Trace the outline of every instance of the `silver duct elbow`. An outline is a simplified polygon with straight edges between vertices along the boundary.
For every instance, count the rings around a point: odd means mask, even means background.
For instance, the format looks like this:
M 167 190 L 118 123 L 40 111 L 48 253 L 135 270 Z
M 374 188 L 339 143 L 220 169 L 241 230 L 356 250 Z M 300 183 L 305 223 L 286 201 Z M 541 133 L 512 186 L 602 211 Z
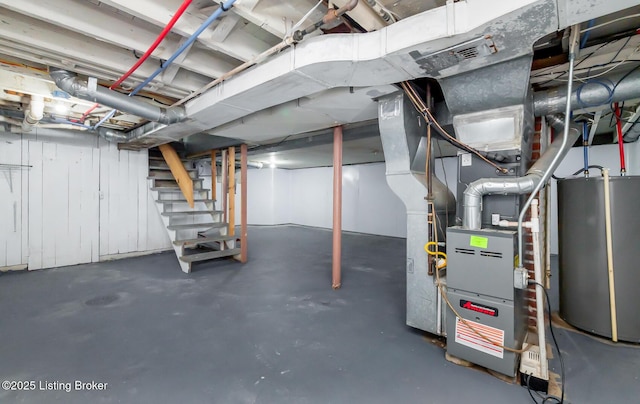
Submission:
M 480 179 L 471 183 L 464 192 L 463 209 L 463 228 L 477 230 L 481 228 L 482 208 L 482 199 L 484 195 L 495 194 L 525 194 L 533 191 L 543 179 L 548 171 L 553 172 L 581 134 L 579 129 L 572 126 L 569 131 L 568 138 L 564 148 L 562 148 L 562 136 L 558 136 L 525 175 L 521 177 L 493 178 Z M 561 134 L 564 124 L 564 118 L 557 116 L 548 116 L 547 121 Z M 554 159 L 560 154 L 560 159 L 552 166 Z
M 91 101 L 141 117 L 148 120 L 162 123 L 167 125 L 179 122 L 185 118 L 186 114 L 184 107 L 179 106 L 167 108 L 158 107 L 117 92 L 96 85 L 91 87 L 86 81 L 81 80 L 74 74 L 65 70 L 55 69 L 51 69 L 50 74 L 57 86 L 66 92 L 75 97 Z
M 476 230 L 481 228 L 482 199 L 484 195 L 495 194 L 523 194 L 532 191 L 537 183 L 533 176 L 525 175 L 526 176 L 516 178 L 512 177 L 500 179 L 486 178 L 480 179 L 471 183 L 467 188 L 464 193 L 463 207 L 464 211 L 463 216 L 463 228 Z
M 98 135 L 104 139 L 110 142 L 125 142 L 130 140 L 130 136 L 123 132 L 107 128 L 99 127 L 97 130 Z

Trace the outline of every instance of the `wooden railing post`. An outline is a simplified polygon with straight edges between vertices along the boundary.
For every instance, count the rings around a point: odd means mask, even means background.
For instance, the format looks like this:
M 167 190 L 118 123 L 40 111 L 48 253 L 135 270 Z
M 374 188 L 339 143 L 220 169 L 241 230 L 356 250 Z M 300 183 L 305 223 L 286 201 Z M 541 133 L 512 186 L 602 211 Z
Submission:
M 226 150 L 222 150 L 222 160 L 221 165 L 222 169 L 221 178 L 221 196 L 222 202 L 223 222 L 228 222 L 227 201 L 228 179 L 228 163 L 227 165 L 228 154 Z
M 211 190 L 212 194 L 211 199 L 215 201 L 218 198 L 216 197 L 217 191 L 217 165 L 216 160 L 217 150 L 213 149 L 212 151 L 211 149 L 211 174 L 212 172 L 211 180 L 212 184 L 211 185 Z
M 228 168 L 229 177 L 228 182 L 228 192 L 229 198 L 228 207 L 228 236 L 235 236 L 235 170 L 235 147 L 229 147 L 228 163 L 229 167 Z
M 247 235 L 247 160 L 247 145 L 242 143 L 241 148 L 241 236 L 241 249 L 240 262 L 246 263 L 248 259 L 247 252 L 248 254 Z

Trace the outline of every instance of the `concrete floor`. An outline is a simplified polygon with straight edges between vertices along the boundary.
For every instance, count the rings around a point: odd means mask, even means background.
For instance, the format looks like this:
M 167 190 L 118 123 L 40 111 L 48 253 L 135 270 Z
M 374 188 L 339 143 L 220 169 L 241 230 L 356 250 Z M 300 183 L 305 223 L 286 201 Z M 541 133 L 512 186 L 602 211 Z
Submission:
M 251 228 L 250 233 L 250 262 L 244 266 L 228 260 L 202 264 L 190 275 L 182 274 L 172 253 L 40 271 L 0 275 L 0 380 L 36 381 L 36 391 L 0 391 L 0 403 L 413 403 L 527 403 L 531 400 L 524 388 L 507 384 L 484 373 L 447 363 L 441 348 L 427 341 L 430 337 L 404 325 L 405 308 L 404 239 L 347 234 L 343 238 L 343 290 L 330 289 L 331 255 L 331 232 L 299 227 Z M 640 394 L 640 348 L 607 345 L 580 334 L 561 330 L 557 331 L 567 367 L 567 399 L 574 403 L 636 403 Z M 76 380 L 109 383 L 106 391 L 40 391 L 40 382 L 72 382 Z

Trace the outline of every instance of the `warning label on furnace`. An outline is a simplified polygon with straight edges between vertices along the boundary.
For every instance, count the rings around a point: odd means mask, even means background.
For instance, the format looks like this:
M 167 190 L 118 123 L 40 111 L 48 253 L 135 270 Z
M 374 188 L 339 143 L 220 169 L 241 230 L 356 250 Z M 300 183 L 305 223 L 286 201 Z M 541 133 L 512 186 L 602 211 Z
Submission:
M 503 358 L 504 354 L 504 349 L 499 347 L 494 344 L 504 345 L 504 331 L 499 329 L 488 326 L 465 319 L 466 323 L 493 343 L 491 343 L 478 335 L 468 326 L 458 318 L 456 318 L 455 337 L 455 342 L 457 343 L 496 357 Z

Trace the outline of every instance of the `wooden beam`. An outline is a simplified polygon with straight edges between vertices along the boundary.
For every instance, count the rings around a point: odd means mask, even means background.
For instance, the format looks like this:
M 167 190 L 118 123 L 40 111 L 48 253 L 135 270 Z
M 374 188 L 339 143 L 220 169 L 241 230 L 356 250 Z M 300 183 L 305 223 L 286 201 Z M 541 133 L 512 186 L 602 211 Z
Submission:
M 217 196 L 217 165 L 216 160 L 217 150 L 213 149 L 212 151 L 211 149 L 211 174 L 212 172 L 211 180 L 212 186 L 211 184 L 211 189 L 212 195 L 211 199 L 215 201 L 217 199 L 216 194 Z
M 241 247 L 240 262 L 246 263 L 248 259 L 247 230 L 247 180 L 247 145 L 242 143 L 241 148 L 241 232 L 240 239 Z
M 227 201 L 228 202 L 227 196 L 228 184 L 228 150 L 222 150 L 222 157 L 221 166 L 222 170 L 221 177 L 221 195 L 222 203 L 223 219 L 223 223 L 228 221 Z
M 159 146 L 161 152 L 173 175 L 190 207 L 193 209 L 194 205 L 193 180 L 185 168 L 180 158 L 177 154 L 173 147 L 168 144 L 164 144 Z
M 341 288 L 341 246 L 342 224 L 342 151 L 343 133 L 341 125 L 334 128 L 333 171 L 333 246 L 332 271 L 332 288 L 335 290 Z
M 235 147 L 229 147 L 228 166 L 229 175 L 228 186 L 229 203 L 228 216 L 228 235 L 231 236 L 235 235 L 235 171 L 236 167 L 235 162 Z

